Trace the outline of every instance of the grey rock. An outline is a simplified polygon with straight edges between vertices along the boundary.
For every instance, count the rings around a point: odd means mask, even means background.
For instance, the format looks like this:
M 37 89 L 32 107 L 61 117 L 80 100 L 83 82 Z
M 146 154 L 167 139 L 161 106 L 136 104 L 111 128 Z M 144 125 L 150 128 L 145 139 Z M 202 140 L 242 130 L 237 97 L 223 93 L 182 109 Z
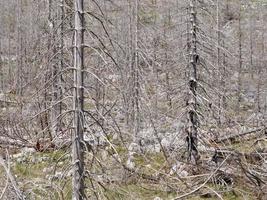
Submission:
M 175 165 L 172 166 L 170 173 L 170 175 L 173 175 L 178 174 L 180 177 L 184 178 L 182 177 L 186 177 L 190 174 L 186 171 L 186 165 L 182 163 L 177 161 Z
M 131 152 L 140 153 L 141 151 L 140 150 L 140 146 L 136 143 L 130 143 L 129 147 L 128 148 L 129 152 Z

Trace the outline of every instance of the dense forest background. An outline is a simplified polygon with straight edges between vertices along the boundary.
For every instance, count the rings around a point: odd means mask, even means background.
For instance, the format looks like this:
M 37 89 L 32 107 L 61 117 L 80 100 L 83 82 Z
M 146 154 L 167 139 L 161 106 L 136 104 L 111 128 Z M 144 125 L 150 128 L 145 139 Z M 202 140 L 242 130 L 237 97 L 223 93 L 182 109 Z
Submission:
M 143 200 L 194 199 L 266 199 L 267 167 L 266 157 L 267 153 L 267 69 L 266 42 L 267 0 L 60 0 L 0 0 L 0 178 L 0 199 L 139 199 Z

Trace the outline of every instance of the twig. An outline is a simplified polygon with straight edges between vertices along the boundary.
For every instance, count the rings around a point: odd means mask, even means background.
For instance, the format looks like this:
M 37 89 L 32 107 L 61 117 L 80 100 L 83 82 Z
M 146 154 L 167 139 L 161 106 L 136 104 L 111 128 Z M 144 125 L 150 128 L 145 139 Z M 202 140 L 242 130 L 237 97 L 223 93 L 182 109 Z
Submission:
M 171 200 L 177 200 L 183 198 L 192 194 L 196 192 L 206 185 L 206 184 L 213 176 L 221 167 L 226 161 L 229 157 L 231 155 L 229 154 L 223 161 L 211 174 L 206 180 L 205 182 L 195 189 L 191 191 L 188 193 L 182 195 L 178 197 L 176 197 L 173 199 Z
M 11 173 L 4 160 L 2 156 L 0 154 L 0 166 L 1 164 L 6 172 L 7 176 L 10 181 L 12 186 L 14 189 L 17 196 L 19 200 L 25 200 L 24 196 L 20 190 L 19 189 L 16 181 L 14 177 Z

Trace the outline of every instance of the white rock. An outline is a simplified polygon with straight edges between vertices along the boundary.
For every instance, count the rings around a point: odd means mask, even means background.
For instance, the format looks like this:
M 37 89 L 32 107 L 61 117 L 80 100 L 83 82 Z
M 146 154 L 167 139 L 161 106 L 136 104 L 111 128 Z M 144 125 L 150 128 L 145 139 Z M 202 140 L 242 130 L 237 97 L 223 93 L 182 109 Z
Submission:
M 58 162 L 59 167 L 60 166 L 63 166 L 64 164 L 64 162 L 60 161 L 62 162 Z
M 172 166 L 172 168 L 170 172 L 170 175 L 172 175 L 176 174 L 180 176 L 181 177 L 186 177 L 190 174 L 186 171 L 186 166 L 183 164 L 179 162 L 176 163 L 176 164 Z
M 22 150 L 22 153 L 25 154 L 31 154 L 36 152 L 37 151 L 33 148 L 24 147 Z
M 48 174 L 53 172 L 53 167 L 47 167 L 46 169 L 45 167 L 42 171 L 44 174 Z
M 181 175 L 179 176 L 183 178 L 188 176 L 189 174 L 187 171 L 183 170 L 178 174 Z
M 164 137 L 161 141 L 162 146 L 165 148 L 166 148 L 170 147 L 170 143 L 171 145 L 170 141 L 165 138 Z
M 108 157 L 108 152 L 106 150 L 102 150 L 101 152 L 101 156 L 102 160 L 106 160 Z
M 128 149 L 130 152 L 134 152 L 139 153 L 140 152 L 140 148 L 138 144 L 136 143 L 131 143 L 128 148 Z
M 26 158 L 24 157 L 18 157 L 17 159 L 16 157 L 16 162 L 21 163 L 25 162 L 26 160 Z
M 127 158 L 126 166 L 130 169 L 134 169 L 135 168 L 135 164 L 133 160 L 134 158 L 134 157 L 130 155 L 128 159 Z
M 13 155 L 12 154 L 12 158 L 17 159 L 24 156 L 24 154 L 22 153 L 18 153 Z
M 118 140 L 119 139 L 119 135 L 116 133 L 112 135 L 112 139 L 114 140 Z
M 163 200 L 159 197 L 156 197 L 152 200 Z
M 160 144 L 155 144 L 154 148 L 155 152 L 155 153 L 159 153 L 161 151 L 161 147 Z
M 34 164 L 38 162 L 39 161 L 35 156 L 31 156 L 30 158 L 30 162 Z

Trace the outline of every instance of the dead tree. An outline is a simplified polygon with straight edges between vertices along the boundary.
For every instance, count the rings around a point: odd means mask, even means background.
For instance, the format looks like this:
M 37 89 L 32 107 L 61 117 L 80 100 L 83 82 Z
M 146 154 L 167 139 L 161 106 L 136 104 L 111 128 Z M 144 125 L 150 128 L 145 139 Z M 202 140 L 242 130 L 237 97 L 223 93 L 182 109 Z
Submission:
M 72 200 L 81 200 L 85 198 L 84 188 L 84 125 L 84 72 L 84 19 L 84 0 L 75 0 L 74 3 L 75 14 L 74 31 L 74 51 L 73 49 L 74 68 L 73 105 L 74 118 L 73 123 L 72 148 L 73 173 L 73 180 L 72 178 L 73 189 Z
M 196 9 L 196 0 L 191 0 L 190 3 L 189 7 L 190 13 L 189 11 L 190 19 L 190 33 L 189 58 L 190 56 L 189 63 L 189 74 L 190 72 L 188 83 L 189 93 L 189 97 L 187 101 L 188 110 L 187 117 L 188 118 L 187 131 L 188 137 L 187 135 L 188 151 L 188 160 L 196 164 L 199 158 L 197 146 L 198 138 L 197 133 L 198 135 L 198 125 L 199 127 L 197 112 L 197 64 L 198 60 L 197 47 L 197 35 L 196 14 L 197 16 Z

